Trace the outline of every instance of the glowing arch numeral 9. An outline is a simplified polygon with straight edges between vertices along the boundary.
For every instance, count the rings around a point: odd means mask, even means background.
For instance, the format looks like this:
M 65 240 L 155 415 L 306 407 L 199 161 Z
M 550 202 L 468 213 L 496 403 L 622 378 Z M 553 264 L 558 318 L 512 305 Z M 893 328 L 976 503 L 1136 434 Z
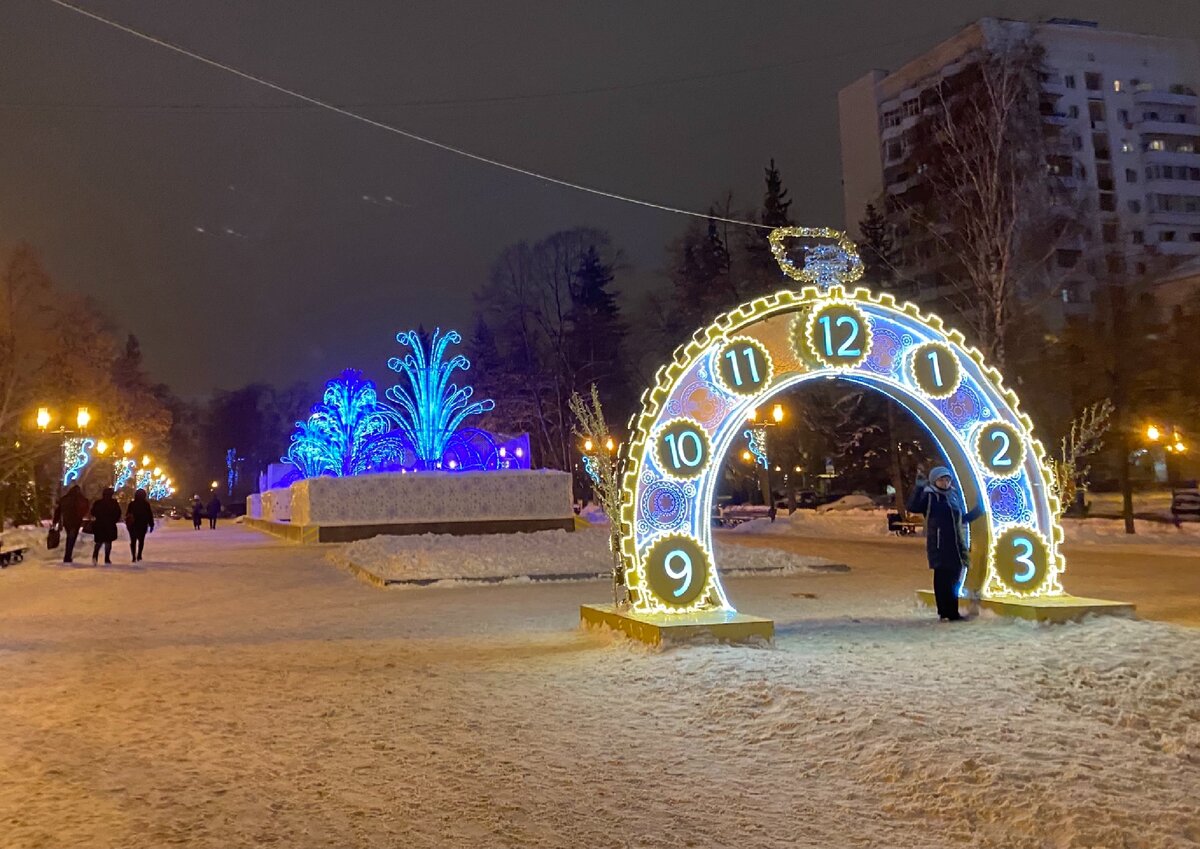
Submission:
M 993 475 L 1001 478 L 1014 477 L 1020 473 L 1025 454 L 1024 440 L 1016 428 L 1006 422 L 994 421 L 983 426 L 979 431 L 975 444 L 977 458 L 981 465 Z
M 680 479 L 690 479 L 698 477 L 706 471 L 711 457 L 711 447 L 709 437 L 699 423 L 689 419 L 676 419 L 667 423 L 659 432 L 655 439 L 655 448 L 658 462 L 668 475 Z
M 1019 593 L 1031 593 L 1038 589 L 1045 580 L 1050 560 L 1050 550 L 1043 537 L 1031 528 L 1017 526 L 1006 529 L 995 541 L 992 552 L 994 567 L 998 576 L 1010 590 Z
M 660 605 L 668 607 L 687 607 L 698 599 L 707 585 L 711 571 L 709 559 L 697 541 L 690 536 L 672 535 L 658 539 L 650 548 L 643 562 L 647 584 Z
M 909 365 L 913 381 L 922 392 L 929 397 L 937 399 L 948 398 L 957 391 L 961 378 L 961 369 L 959 359 L 947 345 L 937 342 L 930 342 L 915 347 L 910 356 Z
M 869 354 L 872 338 L 870 326 L 864 314 L 853 305 L 835 303 L 824 307 L 813 314 L 808 326 L 807 341 L 818 360 L 831 367 L 853 367 L 862 363 Z
M 773 364 L 770 356 L 764 345 L 756 339 L 742 336 L 731 339 L 717 351 L 715 371 L 719 381 L 727 390 L 736 395 L 749 396 L 758 394 L 771 380 L 773 375 Z

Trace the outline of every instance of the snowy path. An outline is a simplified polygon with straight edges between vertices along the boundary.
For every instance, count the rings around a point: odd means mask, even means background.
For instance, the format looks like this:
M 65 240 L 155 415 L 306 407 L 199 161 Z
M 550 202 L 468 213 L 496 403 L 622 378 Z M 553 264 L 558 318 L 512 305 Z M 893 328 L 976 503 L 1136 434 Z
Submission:
M 774 650 L 697 646 L 656 653 L 574 629 L 579 602 L 603 600 L 602 582 L 383 591 L 326 564 L 324 554 L 232 527 L 215 532 L 168 529 L 151 537 L 145 569 L 68 570 L 31 563 L 0 572 L 0 765 L 0 844 L 7 846 L 292 845 L 457 846 L 1194 846 L 1200 843 L 1200 631 L 1157 622 L 1110 620 L 1049 629 L 988 618 L 961 626 L 940 626 L 911 608 L 911 588 L 927 579 L 916 547 L 830 541 L 852 573 L 730 579 L 730 595 L 746 611 L 775 617 L 781 630 Z M 1105 581 L 1139 568 L 1162 574 L 1155 562 L 1119 554 L 1107 564 L 1076 563 L 1079 581 Z

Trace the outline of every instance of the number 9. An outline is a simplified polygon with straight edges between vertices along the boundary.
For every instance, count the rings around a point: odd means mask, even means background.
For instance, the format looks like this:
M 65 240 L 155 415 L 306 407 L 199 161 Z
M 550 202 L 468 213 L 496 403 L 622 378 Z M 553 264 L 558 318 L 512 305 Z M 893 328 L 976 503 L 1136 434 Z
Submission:
M 682 534 L 672 534 L 660 538 L 652 544 L 642 559 L 642 568 L 639 574 L 645 578 L 646 584 L 642 592 L 648 592 L 652 601 L 663 608 L 675 610 L 688 609 L 701 599 L 706 588 L 712 571 L 709 555 L 695 538 Z

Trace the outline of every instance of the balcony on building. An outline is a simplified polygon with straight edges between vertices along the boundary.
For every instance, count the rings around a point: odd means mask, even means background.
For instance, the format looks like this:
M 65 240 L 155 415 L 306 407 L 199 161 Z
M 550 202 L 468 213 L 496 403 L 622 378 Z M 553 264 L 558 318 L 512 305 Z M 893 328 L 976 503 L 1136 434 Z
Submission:
M 1134 93 L 1134 103 L 1139 106 L 1153 106 L 1157 105 L 1195 108 L 1200 106 L 1200 100 L 1195 91 L 1186 86 L 1180 85 L 1172 86 L 1168 89 L 1157 89 L 1145 84 L 1141 84 Z
M 1134 122 L 1136 130 L 1144 136 L 1166 137 L 1168 138 L 1175 137 L 1193 140 L 1200 138 L 1200 125 L 1193 116 L 1186 122 L 1165 120 L 1143 119 Z

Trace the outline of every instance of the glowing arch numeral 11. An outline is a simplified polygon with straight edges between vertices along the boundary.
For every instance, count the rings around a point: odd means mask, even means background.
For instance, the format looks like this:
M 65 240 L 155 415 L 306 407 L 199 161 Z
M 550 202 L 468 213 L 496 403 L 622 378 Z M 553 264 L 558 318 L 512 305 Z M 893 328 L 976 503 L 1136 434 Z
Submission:
M 749 337 L 734 337 L 718 349 L 712 368 L 720 384 L 732 394 L 744 397 L 756 395 L 768 385 L 773 375 L 773 364 L 770 356 L 763 344 L 756 339 Z
M 750 382 L 756 385 L 761 382 L 757 361 L 757 352 L 749 346 L 744 346 L 740 351 L 746 358 L 748 365 Z M 740 387 L 744 384 L 737 356 L 738 351 L 731 350 L 725 353 L 725 358 L 730 361 L 734 384 Z

